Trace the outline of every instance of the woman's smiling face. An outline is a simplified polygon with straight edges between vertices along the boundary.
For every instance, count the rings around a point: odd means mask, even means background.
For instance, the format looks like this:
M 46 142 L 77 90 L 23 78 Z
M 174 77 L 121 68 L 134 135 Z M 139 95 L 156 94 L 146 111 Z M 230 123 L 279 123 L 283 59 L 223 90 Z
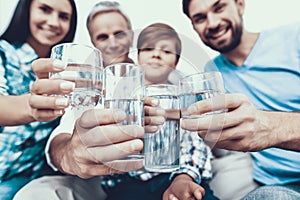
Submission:
M 40 45 L 49 46 L 49 47 L 62 41 L 67 34 L 70 28 L 71 19 L 72 15 L 72 6 L 68 0 L 33 0 L 30 9 L 30 16 L 29 20 L 30 32 L 31 33 L 28 39 L 31 43 L 35 43 Z

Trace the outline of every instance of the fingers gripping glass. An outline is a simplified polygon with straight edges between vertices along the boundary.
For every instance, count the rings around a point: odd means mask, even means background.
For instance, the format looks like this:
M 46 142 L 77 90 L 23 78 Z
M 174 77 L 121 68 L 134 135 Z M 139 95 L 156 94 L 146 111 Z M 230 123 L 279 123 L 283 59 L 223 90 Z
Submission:
M 144 124 L 144 101 L 142 100 L 143 94 L 142 86 L 144 85 L 144 73 L 143 69 L 139 66 L 134 64 L 128 63 L 117 63 L 119 64 L 108 65 L 104 70 L 104 84 L 105 96 L 104 107 L 107 109 L 116 109 L 123 110 L 126 115 L 126 119 L 119 123 L 118 122 L 118 127 L 126 134 L 131 134 L 126 132 L 124 128 L 123 130 L 123 126 L 134 125 L 142 127 Z M 121 159 L 118 161 L 131 160 L 140 160 L 144 157 L 142 153 L 138 152 L 139 153 L 129 155 L 129 156 Z
M 199 73 L 190 75 L 183 78 L 179 81 L 180 91 L 181 106 L 182 118 L 196 118 L 200 117 L 204 115 L 219 113 L 225 112 L 227 110 L 220 110 L 216 111 L 208 112 L 202 115 L 194 114 L 190 115 L 187 109 L 190 105 L 199 101 L 207 99 L 211 99 L 213 104 L 218 105 L 220 100 L 223 102 L 226 100 L 218 98 L 214 98 L 224 94 L 224 89 L 222 77 L 220 72 L 208 72 L 204 73 Z
M 145 153 L 144 165 L 146 170 L 154 172 L 170 172 L 175 170 L 179 168 L 180 141 L 179 123 L 180 115 L 180 105 L 178 95 L 178 90 L 177 86 L 173 85 L 165 84 L 157 84 L 155 85 L 145 86 L 145 96 L 149 96 L 155 98 L 159 100 L 159 107 L 165 110 L 165 121 L 163 125 L 161 125 L 155 133 L 145 133 L 144 140 L 144 155 Z
M 57 73 L 50 73 L 49 76 L 50 79 L 60 79 L 73 82 L 75 83 L 75 89 L 71 94 L 65 95 L 70 101 L 72 109 L 79 111 L 85 110 L 88 108 L 93 108 L 98 102 L 102 97 L 102 74 L 103 70 L 101 53 L 98 49 L 85 45 L 78 44 L 72 43 L 63 43 L 53 47 L 51 53 L 51 58 L 57 59 L 63 61 L 67 66 L 65 70 L 61 72 Z

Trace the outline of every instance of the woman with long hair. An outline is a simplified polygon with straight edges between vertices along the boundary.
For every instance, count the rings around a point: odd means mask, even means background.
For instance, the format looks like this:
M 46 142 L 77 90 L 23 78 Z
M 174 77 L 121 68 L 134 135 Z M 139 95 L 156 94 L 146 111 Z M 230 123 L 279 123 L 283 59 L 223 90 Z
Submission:
M 30 85 L 36 80 L 36 76 L 31 67 L 32 62 L 38 58 L 45 58 L 49 57 L 51 48 L 58 43 L 69 42 L 73 41 L 75 34 L 77 23 L 77 12 L 74 0 L 20 0 L 17 5 L 9 25 L 0 38 L 0 141 L 0 200 L 11 199 L 17 190 L 33 178 L 40 176 L 44 163 L 44 150 L 46 141 L 49 135 L 59 122 L 59 117 L 64 112 L 56 112 L 50 117 L 41 119 L 43 122 L 35 117 L 34 110 L 30 105 Z M 66 101 L 58 99 L 58 103 L 64 105 Z M 65 67 L 60 63 L 56 63 L 57 68 Z

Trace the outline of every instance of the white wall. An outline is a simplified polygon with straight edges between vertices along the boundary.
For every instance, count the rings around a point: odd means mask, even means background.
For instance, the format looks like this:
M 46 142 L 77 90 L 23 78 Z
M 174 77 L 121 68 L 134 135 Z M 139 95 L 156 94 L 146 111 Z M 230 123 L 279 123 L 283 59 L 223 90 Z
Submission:
M 209 59 L 217 54 L 213 51 L 204 46 L 196 34 L 192 29 L 190 22 L 182 12 L 181 4 L 181 0 L 116 0 L 124 7 L 132 21 L 133 27 L 137 31 L 154 22 L 162 22 L 167 23 L 175 28 L 181 36 L 184 44 L 182 58 L 178 68 L 185 73 L 190 73 L 197 68 L 201 69 L 208 59 Z M 300 4 L 300 0 L 246 0 L 246 8 L 244 18 L 245 24 L 248 30 L 259 31 L 280 25 L 298 21 L 300 21 L 300 13 L 299 15 Z M 79 18 L 78 21 L 78 30 L 75 38 L 75 42 L 85 43 L 90 44 L 88 34 L 85 25 L 86 17 L 92 6 L 100 0 L 76 0 Z M 11 16 L 17 0 L 0 0 L 0 34 L 3 32 L 9 22 Z

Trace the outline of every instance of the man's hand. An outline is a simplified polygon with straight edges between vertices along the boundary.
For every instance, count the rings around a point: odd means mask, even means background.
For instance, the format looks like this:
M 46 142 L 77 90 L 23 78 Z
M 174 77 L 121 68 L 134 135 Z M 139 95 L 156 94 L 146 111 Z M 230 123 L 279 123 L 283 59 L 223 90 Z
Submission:
M 239 94 L 226 94 L 219 98 L 218 102 L 213 99 L 209 99 L 197 102 L 188 108 L 188 112 L 191 114 L 202 114 L 207 112 L 216 111 L 224 109 L 228 109 L 228 112 L 216 114 L 203 115 L 203 116 L 196 119 L 188 119 L 182 120 L 181 127 L 191 131 L 198 131 L 199 136 L 202 138 L 212 146 L 231 150 L 244 151 L 258 151 L 275 145 L 278 140 L 277 136 L 274 131 L 272 135 L 273 127 L 268 112 L 257 110 L 254 106 L 248 99 L 246 96 Z M 219 101 L 223 97 L 223 102 Z
M 63 172 L 69 174 L 77 175 L 83 178 L 89 178 L 95 176 L 104 175 L 135 170 L 142 168 L 143 164 L 143 160 L 135 161 L 126 160 L 122 161 L 114 161 L 143 150 L 143 143 L 142 139 L 144 135 L 144 128 L 134 125 L 117 125 L 116 123 L 120 122 L 126 118 L 124 111 L 95 109 L 86 111 L 82 115 L 76 122 L 75 128 L 72 135 L 70 134 L 60 134 L 54 138 L 50 145 L 50 154 L 53 164 Z

